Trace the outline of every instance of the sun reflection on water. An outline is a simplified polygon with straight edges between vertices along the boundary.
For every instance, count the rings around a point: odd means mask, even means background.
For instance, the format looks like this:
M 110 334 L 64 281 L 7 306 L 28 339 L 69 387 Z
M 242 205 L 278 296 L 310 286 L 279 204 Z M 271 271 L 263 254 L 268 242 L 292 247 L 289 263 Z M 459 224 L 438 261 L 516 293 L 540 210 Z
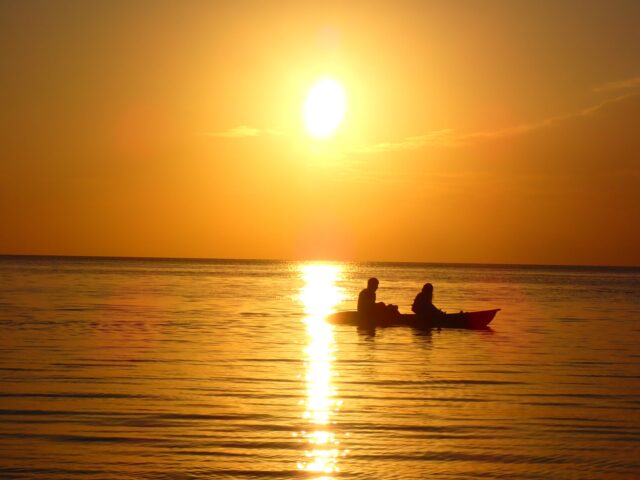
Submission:
M 335 284 L 340 277 L 341 269 L 338 265 L 308 264 L 300 268 L 305 284 L 299 296 L 304 305 L 306 315 L 305 320 L 307 331 L 307 346 L 304 351 L 305 361 L 307 395 L 304 403 L 305 409 L 303 417 L 309 424 L 308 429 L 300 433 L 307 445 L 305 460 L 298 463 L 298 469 L 323 475 L 316 480 L 329 480 L 333 477 L 325 475 L 339 472 L 338 459 L 346 453 L 339 446 L 339 441 L 332 429 L 332 418 L 340 407 L 340 402 L 337 398 L 336 391 L 332 383 L 332 363 L 334 359 L 335 344 L 333 326 L 326 322 L 325 318 L 342 299 L 342 289 Z

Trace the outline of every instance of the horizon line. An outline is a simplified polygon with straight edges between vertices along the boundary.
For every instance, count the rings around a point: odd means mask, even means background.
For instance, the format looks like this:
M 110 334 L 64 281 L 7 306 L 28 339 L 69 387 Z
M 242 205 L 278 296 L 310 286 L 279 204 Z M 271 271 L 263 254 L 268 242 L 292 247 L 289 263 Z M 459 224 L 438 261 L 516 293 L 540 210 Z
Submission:
M 33 258 L 104 259 L 119 260 L 157 260 L 206 261 L 255 262 L 299 262 L 357 263 L 364 264 L 395 264 L 420 265 L 477 266 L 518 267 L 544 267 L 567 268 L 603 268 L 640 269 L 640 265 L 616 265 L 594 264 L 562 264 L 540 263 L 515 263 L 493 262 L 458 262 L 436 261 L 411 261 L 389 260 L 347 260 L 325 259 L 295 259 L 273 258 L 248 258 L 198 257 L 168 257 L 125 255 L 76 255 L 54 254 L 20 254 L 0 253 L 0 259 L 7 258 L 18 258 L 22 257 Z

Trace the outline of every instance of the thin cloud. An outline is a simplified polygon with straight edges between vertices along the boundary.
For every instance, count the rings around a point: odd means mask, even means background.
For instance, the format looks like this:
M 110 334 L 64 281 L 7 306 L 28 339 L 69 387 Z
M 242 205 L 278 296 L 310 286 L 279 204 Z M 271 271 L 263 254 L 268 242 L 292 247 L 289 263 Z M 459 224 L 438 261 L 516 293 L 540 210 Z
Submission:
M 431 132 L 424 135 L 409 137 L 397 142 L 384 142 L 367 146 L 359 147 L 353 150 L 356 153 L 373 153 L 394 151 L 403 150 L 411 150 L 429 146 L 450 146 L 455 142 L 456 136 L 454 131 L 450 129 L 444 129 Z
M 381 153 L 394 151 L 411 150 L 429 147 L 459 147 L 471 145 L 484 141 L 517 136 L 552 126 L 570 119 L 590 115 L 608 105 L 639 95 L 638 93 L 633 93 L 606 100 L 596 105 L 572 113 L 548 118 L 540 121 L 517 125 L 496 130 L 467 133 L 458 133 L 451 129 L 444 129 L 431 132 L 424 135 L 408 137 L 396 142 L 384 142 L 354 149 L 353 153 Z
M 459 135 L 458 143 L 466 145 L 475 141 L 488 140 L 499 138 L 510 137 L 520 135 L 542 128 L 549 126 L 561 120 L 570 117 L 568 116 L 563 116 L 561 117 L 555 117 L 538 122 L 518 125 L 490 131 L 476 132 Z
M 603 92 L 623 90 L 634 89 L 640 88 L 640 76 L 634 77 L 622 80 L 609 82 L 602 85 L 598 86 L 593 89 L 596 92 Z
M 243 125 L 226 130 L 217 132 L 208 132 L 203 135 L 226 138 L 242 138 L 264 136 L 282 135 L 281 133 L 272 129 L 261 129 Z
M 533 124 L 525 124 L 492 131 L 487 131 L 468 133 L 458 133 L 451 129 L 446 129 L 430 132 L 424 135 L 408 137 L 402 140 L 395 142 L 385 142 L 357 148 L 352 151 L 355 153 L 382 153 L 396 151 L 402 151 L 413 150 L 430 147 L 440 147 L 444 148 L 459 147 L 465 146 L 482 141 L 522 134 L 553 123 L 553 119 Z

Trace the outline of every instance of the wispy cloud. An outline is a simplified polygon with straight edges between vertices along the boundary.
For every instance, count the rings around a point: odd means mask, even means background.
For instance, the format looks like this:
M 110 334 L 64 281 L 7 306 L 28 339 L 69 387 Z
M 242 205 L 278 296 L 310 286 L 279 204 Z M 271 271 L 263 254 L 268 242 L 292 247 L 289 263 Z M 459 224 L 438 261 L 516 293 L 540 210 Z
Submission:
M 450 129 L 443 129 L 441 130 L 433 131 L 423 135 L 408 137 L 402 140 L 394 142 L 383 142 L 367 146 L 358 147 L 352 150 L 355 153 L 373 153 L 394 151 L 403 150 L 411 150 L 429 146 L 452 146 L 456 140 L 456 135 L 454 131 Z
M 609 82 L 602 85 L 596 86 L 593 90 L 597 92 L 604 92 L 622 90 L 635 89 L 640 88 L 640 76 L 630 78 L 616 81 Z
M 272 136 L 281 135 L 281 132 L 271 129 L 261 129 L 244 125 L 217 132 L 206 132 L 202 135 L 226 138 L 242 138 L 264 136 Z
M 452 129 L 444 129 L 430 132 L 424 135 L 408 137 L 402 140 L 391 142 L 383 142 L 366 146 L 359 147 L 352 150 L 355 153 L 382 153 L 387 152 L 413 150 L 430 147 L 434 148 L 440 147 L 445 148 L 465 146 L 483 141 L 522 134 L 553 123 L 554 119 L 550 119 L 542 122 L 519 125 L 491 131 L 484 131 L 468 133 L 459 133 Z
M 493 139 L 516 136 L 520 135 L 549 126 L 569 116 L 562 116 L 541 120 L 543 121 L 517 125 L 500 129 L 462 134 L 458 136 L 458 144 L 462 145 L 466 145 L 475 141 L 489 140 Z
M 573 113 L 552 117 L 539 121 L 517 125 L 500 129 L 465 133 L 459 133 L 452 129 L 444 129 L 430 132 L 423 135 L 409 137 L 395 142 L 384 142 L 356 148 L 351 151 L 354 153 L 378 153 L 407 150 L 412 150 L 430 147 L 461 147 L 475 144 L 486 141 L 523 135 L 527 133 L 549 127 L 571 119 L 590 115 L 610 104 L 618 102 L 639 94 L 631 93 L 606 100 L 600 103 Z M 637 81 L 640 87 L 640 77 Z

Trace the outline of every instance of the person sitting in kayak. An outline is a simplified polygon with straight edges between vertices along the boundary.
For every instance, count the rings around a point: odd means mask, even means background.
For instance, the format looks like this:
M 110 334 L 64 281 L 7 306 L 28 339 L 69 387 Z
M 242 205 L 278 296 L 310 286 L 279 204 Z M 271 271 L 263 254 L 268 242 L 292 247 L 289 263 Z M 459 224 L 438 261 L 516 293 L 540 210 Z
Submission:
M 421 292 L 416 296 L 412 305 L 412 311 L 419 316 L 429 318 L 440 317 L 446 314 L 445 313 L 433 305 L 433 285 L 430 283 L 426 283 L 423 287 Z
M 398 307 L 395 305 L 386 305 L 382 302 L 376 302 L 376 293 L 379 283 L 377 278 L 369 278 L 366 288 L 361 291 L 358 298 L 357 310 L 360 314 L 369 315 L 382 315 L 386 314 L 393 315 L 398 315 Z

